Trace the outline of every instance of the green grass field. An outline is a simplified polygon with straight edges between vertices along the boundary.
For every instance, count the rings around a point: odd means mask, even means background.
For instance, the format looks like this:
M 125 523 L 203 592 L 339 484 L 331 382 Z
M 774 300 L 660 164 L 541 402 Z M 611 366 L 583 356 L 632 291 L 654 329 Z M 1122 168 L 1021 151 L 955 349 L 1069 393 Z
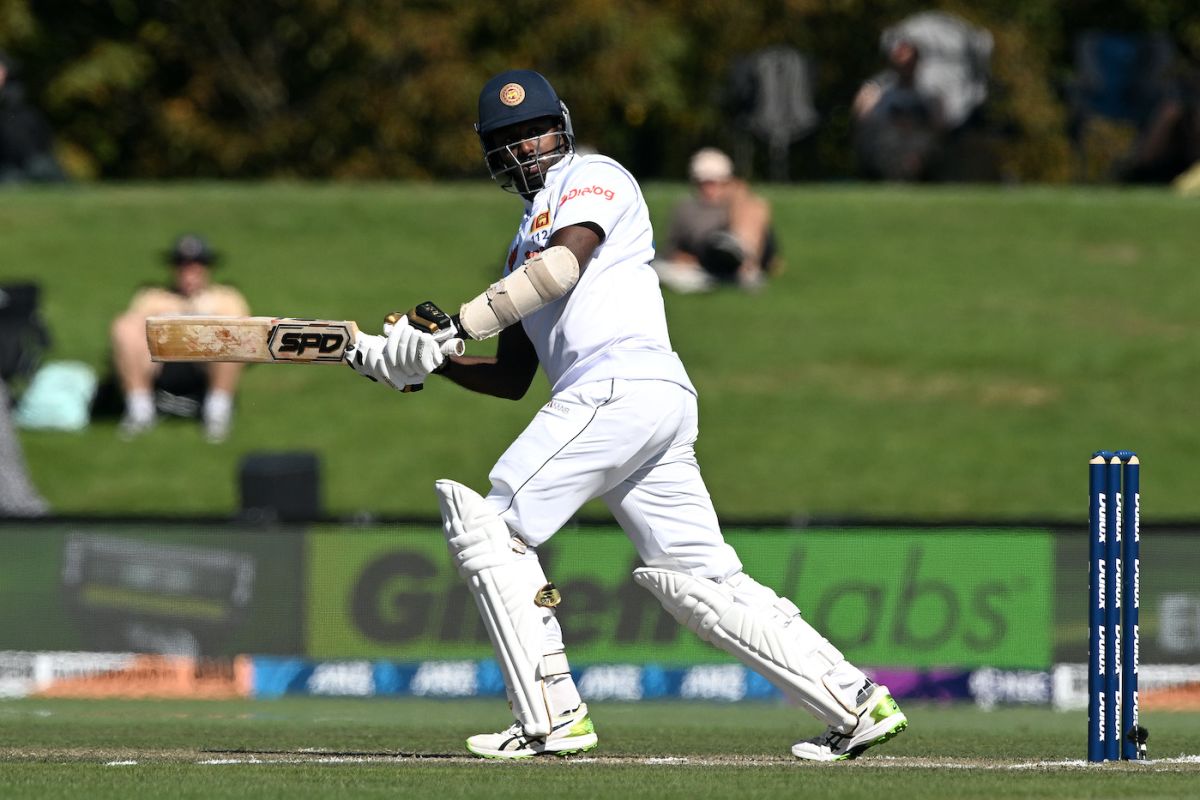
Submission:
M 1200 441 L 1194 410 L 1200 391 L 1196 204 L 1162 192 L 1101 189 L 770 186 L 787 269 L 762 293 L 666 297 L 673 339 L 702 395 L 699 456 L 718 510 L 726 519 L 806 516 L 1077 520 L 1085 518 L 1084 463 L 1094 448 L 1124 446 L 1142 453 L 1144 520 L 1200 519 L 1194 460 Z M 465 758 L 464 736 L 509 723 L 501 701 L 286 699 L 272 702 L 29 700 L 0 700 L 0 797 L 467 797 L 869 797 L 1194 797 L 1200 784 L 1200 713 L 1147 713 L 1152 763 L 1096 767 L 1082 764 L 1086 725 L 1082 713 L 909 704 L 910 731 L 854 763 L 815 766 L 791 759 L 787 747 L 820 727 L 796 710 L 772 704 L 600 703 L 592 708 L 602 747 L 583 757 L 510 765 Z M 183 229 L 205 232 L 228 257 L 220 273 L 245 291 L 256 313 L 371 320 L 429 298 L 450 309 L 491 281 L 520 211 L 516 200 L 482 184 L 85 186 L 0 192 L 0 280 L 40 280 L 55 344 L 51 357 L 105 367 L 108 325 L 137 284 L 164 278 L 158 255 Z M 205 445 L 195 425 L 173 422 L 132 443 L 119 442 L 112 419 L 78 433 L 24 431 L 22 441 L 34 480 L 58 512 L 86 514 L 227 514 L 238 508 L 238 462 L 254 451 L 313 450 L 322 457 L 325 508 L 335 514 L 436 515 L 432 481 L 450 476 L 483 490 L 492 464 L 547 396 L 544 380 L 517 404 L 475 396 L 435 379 L 421 395 L 401 396 L 339 368 L 258 366 L 247 370 L 233 436 L 224 446 Z M 646 193 L 660 233 L 682 186 L 652 185 Z
M 79 701 L 30 699 L 0 702 L 0 777 L 6 798 L 236 797 L 272 798 L 366 796 L 463 798 L 536 796 L 693 798 L 700 797 L 774 798 L 792 796 L 855 798 L 904 797 L 945 798 L 978 797 L 1195 797 L 1200 766 L 1200 714 L 1149 714 L 1151 762 L 1090 767 L 1082 762 L 1085 725 L 1083 714 L 1024 709 L 984 712 L 961 706 L 907 704 L 910 730 L 854 762 L 810 765 L 791 758 L 787 747 L 820 727 L 805 714 L 781 705 L 746 703 L 731 705 L 671 703 L 601 704 L 593 707 L 601 747 L 583 756 L 507 764 L 467 758 L 461 742 L 469 733 L 506 726 L 506 709 L 497 701 L 354 700 L 310 699 L 246 702 Z
M 1197 253 L 1200 249 L 1195 203 L 1162 192 L 1083 188 L 911 188 L 794 186 L 769 189 L 788 269 L 762 293 L 666 298 L 674 342 L 700 391 L 702 422 L 698 453 L 719 512 L 728 518 L 824 515 L 937 519 L 1081 518 L 1085 457 L 1100 447 L 1131 447 L 1143 454 L 1145 519 L 1200 518 L 1194 459 L 1200 440 L 1193 412 L 1200 392 Z M 79 187 L 0 193 L 0 278 L 41 280 L 56 341 L 53 357 L 105 364 L 107 326 L 137 283 L 164 278 L 158 256 L 178 231 L 202 230 L 229 256 L 221 274 L 244 289 L 256 313 L 372 320 L 427 298 L 452 308 L 491 281 L 520 212 L 518 201 L 483 182 L 464 184 L 337 185 L 239 184 Z M 446 475 L 484 490 L 488 469 L 547 396 L 544 381 L 518 404 L 476 396 L 437 380 L 421 396 L 400 396 L 336 368 L 256 366 L 247 372 L 232 440 L 221 446 L 206 445 L 193 424 L 168 424 L 134 444 L 118 442 L 112 421 L 79 433 L 28 432 L 22 437 L 34 479 L 57 511 L 80 513 L 229 513 L 238 507 L 237 464 L 248 451 L 313 450 L 322 456 L 325 507 L 332 513 L 434 514 L 432 482 Z M 660 233 L 683 186 L 654 184 L 646 192 Z

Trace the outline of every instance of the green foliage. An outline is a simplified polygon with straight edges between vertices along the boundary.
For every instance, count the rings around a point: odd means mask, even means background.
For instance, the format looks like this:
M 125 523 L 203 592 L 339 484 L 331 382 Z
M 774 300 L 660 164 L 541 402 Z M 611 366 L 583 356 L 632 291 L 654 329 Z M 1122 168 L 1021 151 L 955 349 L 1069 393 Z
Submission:
M 403 3 L 363 3 L 332 0 L 143 0 L 0 0 L 0 45 L 12 49 L 25 61 L 41 102 L 54 118 L 65 160 L 76 175 L 121 178 L 205 177 L 418 178 L 478 175 L 478 145 L 471 130 L 478 87 L 492 73 L 515 65 L 547 72 L 571 106 L 583 141 L 619 158 L 644 177 L 681 177 L 688 153 L 703 143 L 731 144 L 734 135 L 721 114 L 721 89 L 736 58 L 765 46 L 786 43 L 811 54 L 817 65 L 816 104 L 823 117 L 820 129 L 794 150 L 791 175 L 805 179 L 843 177 L 855 172 L 849 143 L 849 105 L 860 82 L 883 66 L 877 43 L 881 28 L 931 6 L 952 11 L 992 31 L 996 40 L 990 129 L 999 140 L 992 148 L 1000 174 L 1014 179 L 1056 181 L 1070 177 L 1061 90 L 1069 75 L 1072 37 L 1085 28 L 1168 29 L 1191 57 L 1200 57 L 1200 11 L 1191 0 L 1092 0 L 1064 5 L 1037 0 L 843 0 L 835 4 L 810 0 L 665 0 L 514 0 L 501 4 L 431 0 Z

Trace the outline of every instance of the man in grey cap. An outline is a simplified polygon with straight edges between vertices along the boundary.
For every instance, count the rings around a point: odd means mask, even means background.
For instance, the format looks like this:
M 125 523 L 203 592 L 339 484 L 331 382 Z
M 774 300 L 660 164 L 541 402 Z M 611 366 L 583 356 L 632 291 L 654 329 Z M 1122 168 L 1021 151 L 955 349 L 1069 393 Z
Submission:
M 243 365 L 238 363 L 161 364 L 151 361 L 146 339 L 145 321 L 148 316 L 168 314 L 246 316 L 250 313 L 246 300 L 235 288 L 211 282 L 211 270 L 219 258 L 203 238 L 192 233 L 178 237 L 165 259 L 173 270 L 170 285 L 144 288 L 136 293 L 126 311 L 115 319 L 110 330 L 114 366 L 125 401 L 125 412 L 119 428 L 122 438 L 130 439 L 154 427 L 160 412 L 186 416 L 200 415 L 203 420 L 206 438 L 215 444 L 227 438 L 231 426 L 233 401 Z
M 751 191 L 745 182 L 735 177 L 731 159 L 719 149 L 707 147 L 696 152 L 689 161 L 689 178 L 695 191 L 675 208 L 664 249 L 665 257 L 655 261 L 654 266 L 662 284 L 679 293 L 690 293 L 706 291 L 722 284 L 735 284 L 750 290 L 758 289 L 774 266 L 775 250 L 771 227 L 771 209 L 766 200 Z

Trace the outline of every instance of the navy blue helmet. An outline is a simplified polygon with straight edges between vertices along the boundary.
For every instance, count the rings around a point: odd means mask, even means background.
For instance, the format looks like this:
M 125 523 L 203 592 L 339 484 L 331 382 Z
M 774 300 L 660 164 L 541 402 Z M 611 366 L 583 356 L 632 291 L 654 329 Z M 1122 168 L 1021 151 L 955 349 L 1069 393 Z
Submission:
M 545 172 L 563 157 L 574 151 L 574 135 L 569 111 L 546 78 L 533 70 L 517 69 L 503 72 L 489 80 L 481 91 L 478 104 L 478 121 L 475 126 L 490 173 L 505 189 L 522 194 L 533 194 L 543 185 Z M 504 128 L 548 117 L 559 135 L 557 145 L 545 152 L 538 150 L 522 155 L 521 148 L 530 139 L 499 141 L 492 135 Z

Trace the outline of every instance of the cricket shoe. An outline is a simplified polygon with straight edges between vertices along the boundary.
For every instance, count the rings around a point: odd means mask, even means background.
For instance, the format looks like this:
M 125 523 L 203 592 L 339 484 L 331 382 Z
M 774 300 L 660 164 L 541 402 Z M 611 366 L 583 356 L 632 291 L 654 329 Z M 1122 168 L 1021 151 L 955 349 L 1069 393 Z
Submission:
M 526 734 L 520 722 L 515 722 L 506 730 L 498 733 L 474 735 L 466 741 L 468 751 L 480 757 L 500 759 L 517 759 L 543 755 L 556 755 L 563 756 L 591 750 L 597 746 L 598 740 L 585 703 L 577 708 L 562 714 L 553 719 L 550 735 L 542 737 L 534 737 Z
M 894 700 L 886 686 L 869 683 L 860 695 L 860 701 L 856 713 L 858 721 L 852 730 L 845 732 L 833 727 L 828 728 L 822 735 L 795 744 L 792 748 L 793 755 L 802 759 L 817 761 L 831 761 L 852 759 L 856 758 L 869 748 L 887 741 L 903 731 L 908 725 L 907 719 Z

